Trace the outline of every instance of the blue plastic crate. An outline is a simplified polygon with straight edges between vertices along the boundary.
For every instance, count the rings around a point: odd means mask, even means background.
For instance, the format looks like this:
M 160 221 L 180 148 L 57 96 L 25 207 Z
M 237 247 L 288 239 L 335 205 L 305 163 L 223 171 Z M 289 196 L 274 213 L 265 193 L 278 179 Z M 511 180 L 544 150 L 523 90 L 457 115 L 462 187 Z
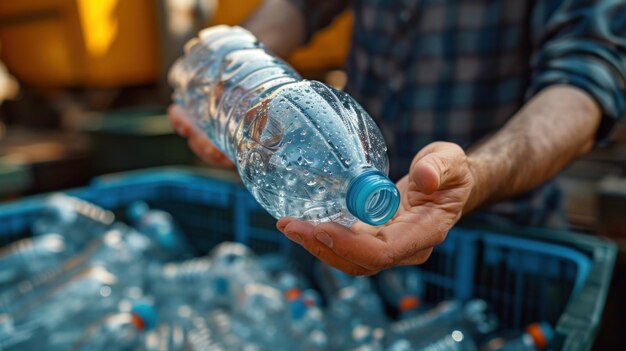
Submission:
M 569 232 L 552 231 L 543 229 L 487 228 L 474 226 L 453 228 L 443 243 L 435 248 L 431 257 L 422 267 L 426 288 L 425 303 L 434 303 L 448 299 L 462 299 L 481 298 L 489 301 L 497 313 L 503 329 L 520 329 L 533 322 L 547 321 L 557 327 L 557 349 L 568 350 L 587 350 L 591 348 L 600 322 L 615 260 L 616 248 L 612 242 L 598 237 Z M 240 189 L 238 194 L 240 211 L 248 216 L 242 220 L 245 227 L 240 239 L 255 248 L 259 242 L 264 247 L 271 247 L 288 253 L 293 246 L 275 228 L 275 222 L 248 193 L 246 189 Z M 298 260 L 307 260 L 298 252 Z
M 436 248 L 431 258 L 422 266 L 426 283 L 426 302 L 433 302 L 454 298 L 460 299 L 483 298 L 493 305 L 504 327 L 519 328 L 533 321 L 547 321 L 556 324 L 562 350 L 585 350 L 590 348 L 598 328 L 615 258 L 615 246 L 609 242 L 599 238 L 570 233 L 525 231 L 521 234 L 510 230 L 487 230 L 480 228 L 453 228 L 445 242 Z M 311 255 L 302 255 L 302 249 L 294 245 L 275 229 L 275 222 L 238 183 L 234 174 L 211 174 L 185 169 L 158 169 L 107 176 L 97 179 L 88 187 L 66 192 L 112 210 L 123 221 L 125 208 L 133 201 L 143 200 L 172 214 L 200 253 L 206 252 L 223 240 L 234 240 L 245 243 L 260 253 L 278 251 L 294 255 L 302 262 L 305 269 L 312 261 Z M 29 235 L 29 226 L 42 208 L 42 196 L 37 196 L 0 206 L 0 245 Z

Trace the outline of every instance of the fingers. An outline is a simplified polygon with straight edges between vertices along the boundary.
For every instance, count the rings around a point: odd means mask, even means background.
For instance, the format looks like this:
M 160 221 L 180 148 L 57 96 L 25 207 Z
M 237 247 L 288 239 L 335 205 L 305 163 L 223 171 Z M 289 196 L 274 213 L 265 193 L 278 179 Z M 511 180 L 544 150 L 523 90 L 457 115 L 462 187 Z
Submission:
M 336 223 L 325 223 L 315 226 L 309 223 L 289 218 L 283 218 L 277 223 L 277 227 L 291 240 L 301 245 L 311 253 L 323 261 L 343 271 L 353 275 L 369 275 L 397 265 L 423 264 L 430 256 L 434 247 L 442 242 L 447 234 L 448 228 L 445 223 L 438 224 L 430 221 L 421 225 L 414 222 L 414 218 L 406 222 L 398 222 L 384 228 L 376 235 L 356 232 Z M 419 230 L 429 226 L 431 230 Z
M 427 146 L 417 154 L 412 163 L 409 174 L 410 179 L 415 185 L 418 191 L 428 195 L 442 189 L 457 185 L 457 181 L 465 175 L 465 168 L 467 164 L 466 155 L 462 148 L 456 144 L 444 142 L 436 142 Z
M 401 264 L 423 264 L 429 256 L 433 247 L 444 241 L 448 228 L 446 224 L 432 223 L 428 218 L 426 222 L 420 223 L 413 218 L 410 222 L 396 222 L 381 229 L 377 235 L 355 232 L 336 223 L 323 223 L 313 229 L 313 236 L 339 257 L 370 271 L 377 272 Z
M 375 272 L 391 267 L 396 263 L 393 255 L 389 249 L 388 243 L 384 241 L 384 237 L 353 231 L 336 223 L 325 223 L 318 225 L 315 229 L 314 236 L 322 243 L 332 250 L 336 255 Z
M 315 236 L 315 227 L 310 223 L 304 222 L 289 218 L 282 218 L 277 224 L 278 229 L 282 231 L 288 238 L 304 247 L 308 251 L 322 261 L 351 275 L 370 275 L 377 272 L 368 269 L 337 255 L 334 251 L 325 244 L 319 241 Z
M 232 163 L 208 138 L 202 131 L 193 124 L 187 116 L 183 108 L 177 105 L 173 105 L 168 108 L 168 117 L 177 133 L 183 137 L 187 138 L 189 147 L 204 161 L 212 165 L 229 168 L 235 167 Z
M 173 127 L 178 134 L 183 137 L 187 138 L 189 134 L 189 130 L 191 127 L 191 122 L 187 118 L 183 109 L 178 105 L 169 105 L 167 113 L 168 117 Z

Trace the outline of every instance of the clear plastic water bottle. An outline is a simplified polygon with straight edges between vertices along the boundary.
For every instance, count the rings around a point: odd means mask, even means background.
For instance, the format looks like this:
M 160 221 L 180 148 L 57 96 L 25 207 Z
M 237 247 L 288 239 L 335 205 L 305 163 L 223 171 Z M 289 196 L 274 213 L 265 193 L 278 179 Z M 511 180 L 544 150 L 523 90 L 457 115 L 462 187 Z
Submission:
M 154 349 L 157 344 L 166 345 L 174 345 L 174 348 L 162 348 L 156 350 L 176 350 L 181 349 L 186 351 L 217 350 L 233 350 L 256 351 L 262 350 L 257 340 L 250 340 L 252 336 L 251 328 L 242 323 L 233 315 L 221 309 L 217 309 L 205 314 L 198 313 L 196 309 L 188 305 L 181 305 L 176 316 L 171 322 L 172 327 L 165 328 L 159 327 L 160 340 L 155 340 L 156 336 L 149 335 L 146 339 L 147 350 Z M 181 335 L 183 340 L 181 345 Z
M 20 240 L 0 249 L 0 290 L 1 290 L 23 279 L 40 273 L 62 263 L 68 257 L 72 254 L 72 250 L 66 250 L 65 241 L 63 237 L 57 234 L 47 234 L 40 236 L 31 238 L 27 238 Z
M 373 328 L 367 325 L 361 324 L 353 327 L 351 331 L 351 342 L 348 346 L 348 349 L 352 351 L 383 351 L 383 343 L 385 336 L 385 330 L 381 328 Z
M 428 310 L 421 314 L 405 319 L 394 322 L 390 325 L 390 330 L 392 334 L 398 337 L 405 337 L 417 333 L 425 331 L 435 325 L 443 325 L 447 326 L 456 324 L 464 318 L 464 305 L 461 301 L 453 300 L 451 301 L 445 301 L 438 304 L 433 308 Z M 484 304 L 478 303 L 482 306 Z
M 62 235 L 66 240 L 67 246 L 72 245 L 77 248 L 81 248 L 92 239 L 108 230 L 115 220 L 113 213 L 86 201 L 60 193 L 49 196 L 45 201 L 44 209 L 32 226 L 32 230 L 35 235 L 40 235 L 52 233 L 56 233 Z
M 299 343 L 297 348 L 298 350 L 319 351 L 328 349 L 330 340 L 329 339 L 325 320 L 324 313 L 320 307 L 307 302 L 303 294 L 288 301 L 288 305 L 290 320 L 289 324 L 291 332 Z
M 99 266 L 104 267 L 124 283 L 125 288 L 130 290 L 143 289 L 146 277 L 144 273 L 148 262 L 145 253 L 149 243 L 145 237 L 126 231 L 121 227 L 111 230 L 101 236 L 95 238 L 76 256 L 69 258 L 60 266 L 52 268 L 40 274 L 21 281 L 14 286 L 0 293 L 0 312 L 10 313 L 33 301 L 55 289 L 60 284 L 77 275 L 81 271 L 89 267 Z
M 288 317 L 288 306 L 280 290 L 269 285 L 257 283 L 248 283 L 243 286 L 243 288 L 237 291 L 236 301 L 233 305 L 233 312 L 245 320 L 248 325 L 254 326 L 252 339 L 257 340 L 262 344 L 273 350 L 288 350 L 293 349 L 294 340 L 291 339 L 291 334 L 284 332 L 289 330 Z
M 363 322 L 369 325 L 376 326 L 385 326 L 388 320 L 385 314 L 383 302 L 375 291 L 370 279 L 365 277 L 357 277 L 351 276 L 333 267 L 322 263 L 318 263 L 315 270 L 316 279 L 322 290 L 332 313 L 343 318 L 360 320 L 356 324 Z
M 389 345 L 385 348 L 385 351 L 413 351 L 411 344 L 407 339 L 402 338 L 394 341 Z
M 218 340 L 223 350 L 241 350 L 250 351 L 271 350 L 283 350 L 282 344 L 274 344 L 262 345 L 263 340 L 258 338 L 256 330 L 265 328 L 263 324 L 251 325 L 246 325 L 238 316 L 221 309 L 217 309 L 208 314 L 206 321 L 208 327 L 215 332 L 215 339 Z M 288 344 L 289 338 L 287 334 L 283 340 Z M 208 348 L 200 348 L 205 351 Z
M 173 262 L 163 265 L 152 265 L 147 291 L 156 299 L 160 314 L 168 319 L 177 314 L 180 306 L 190 304 L 198 311 L 205 312 L 218 306 L 224 300 L 222 293 L 223 288 L 218 280 L 214 279 L 211 262 L 207 256 L 180 262 Z
M 310 284 L 307 278 L 305 277 L 299 272 L 293 269 L 286 269 L 276 274 L 274 280 L 276 286 L 280 289 L 284 296 L 288 301 L 292 301 L 297 299 L 301 299 L 304 291 L 309 290 Z
M 314 268 L 314 278 L 322 293 L 325 299 L 329 301 L 337 295 L 341 289 L 351 286 L 356 278 L 345 273 L 329 265 L 317 261 Z
M 191 257 L 194 252 L 190 244 L 169 213 L 156 209 L 151 209 L 148 204 L 142 201 L 138 201 L 130 205 L 128 211 L 128 218 L 137 230 L 151 239 L 157 242 L 160 247 L 162 247 L 167 255 L 163 259 L 167 260 Z
M 80 336 L 81 327 L 108 313 L 115 311 L 122 296 L 121 284 L 117 278 L 103 267 L 99 266 L 94 266 L 85 269 L 72 276 L 67 280 L 60 280 L 48 287 L 46 293 L 40 295 L 4 316 L 6 323 L 3 329 L 11 333 L 3 336 L 12 339 L 18 349 L 51 349 L 53 344 L 66 346 Z M 14 338 L 13 332 L 20 333 L 21 339 Z M 68 333 L 60 332 L 62 329 Z
M 415 341 L 411 343 L 411 347 L 416 350 L 429 351 L 478 351 L 477 343 L 469 332 L 462 328 L 454 328 L 445 334 L 419 341 Z
M 231 242 L 224 242 L 215 247 L 209 255 L 212 263 L 212 287 L 214 288 L 215 296 L 213 296 L 215 304 L 219 306 L 227 306 L 231 305 L 237 292 L 242 290 L 244 285 L 251 283 L 258 283 L 269 284 L 270 280 L 268 275 L 257 262 L 256 256 L 249 248 L 242 244 Z
M 481 347 L 481 351 L 537 351 L 546 349 L 553 339 L 554 335 L 554 331 L 550 324 L 543 322 L 541 323 L 534 323 L 528 326 L 524 332 L 513 337 L 498 337 L 491 340 Z
M 380 343 L 380 338 L 384 337 L 384 330 L 387 326 L 389 321 L 385 313 L 383 302 L 375 291 L 369 278 L 361 277 L 354 277 L 323 263 L 318 263 L 315 268 L 315 278 L 323 293 L 328 305 L 328 327 L 331 344 L 339 349 L 352 349 L 373 347 L 378 348 Z
M 498 322 L 494 314 L 489 310 L 486 301 L 476 299 L 463 304 L 454 301 L 442 303 L 432 310 L 408 319 L 397 322 L 391 329 L 390 340 L 394 341 L 404 339 L 410 342 L 413 349 L 434 351 L 439 350 L 451 350 L 473 351 L 478 349 L 478 344 L 487 335 L 497 328 Z
M 151 303 L 143 302 L 137 302 L 132 307 L 130 312 L 122 312 L 108 316 L 91 327 L 90 329 L 74 349 L 95 350 L 107 350 L 114 349 L 118 350 L 131 349 L 135 349 L 140 342 L 141 337 L 147 332 L 152 330 L 157 326 L 159 319 L 158 313 L 155 308 Z
M 424 282 L 419 268 L 412 266 L 402 266 L 386 270 L 380 273 L 377 278 L 380 285 L 381 294 L 386 303 L 392 307 L 398 312 L 401 319 L 409 317 L 418 314 L 421 310 L 424 291 Z
M 139 346 L 143 344 L 143 339 L 145 332 L 154 329 L 158 322 L 158 315 L 155 308 L 151 304 L 145 303 L 138 303 L 133 306 L 131 312 L 123 312 L 110 315 L 90 326 L 87 331 L 83 336 L 71 349 L 77 351 L 81 350 L 88 351 L 105 351 L 110 350 L 129 351 L 136 350 Z
M 318 82 L 303 80 L 289 65 L 272 54 L 249 32 L 239 27 L 216 26 L 200 32 L 199 38 L 186 45 L 186 55 L 174 64 L 170 73 L 170 81 L 175 90 L 174 100 L 185 109 L 192 119 L 237 167 L 245 185 L 261 205 L 274 217 L 292 216 L 315 223 L 333 221 L 349 226 L 358 219 L 368 224 L 379 225 L 388 221 L 398 209 L 400 196 L 396 186 L 387 178 L 388 162 L 385 142 L 378 128 L 369 115 L 348 95 Z
M 168 322 L 164 323 L 160 323 L 155 330 L 148 332 L 144 340 L 143 349 L 147 351 L 183 351 L 185 347 L 185 331 L 179 323 L 175 322 Z

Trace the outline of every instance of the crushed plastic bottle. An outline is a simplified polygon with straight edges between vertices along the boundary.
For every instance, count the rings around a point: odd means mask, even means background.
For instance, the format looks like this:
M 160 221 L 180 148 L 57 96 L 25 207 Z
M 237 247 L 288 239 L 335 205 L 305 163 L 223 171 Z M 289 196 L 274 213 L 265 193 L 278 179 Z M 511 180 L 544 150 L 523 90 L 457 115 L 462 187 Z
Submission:
M 388 326 L 389 320 L 385 313 L 383 302 L 375 291 L 371 282 L 368 278 L 350 276 L 345 273 L 323 263 L 318 263 L 315 270 L 317 281 L 324 293 L 328 306 L 328 326 L 331 343 L 341 349 L 378 348 L 382 347 L 382 340 L 385 335 L 384 331 Z
M 56 234 L 47 234 L 36 237 L 22 239 L 0 249 L 0 290 L 12 285 L 19 281 L 38 274 L 48 269 L 52 266 L 60 264 L 74 252 L 66 248 L 64 236 Z
M 381 133 L 371 118 L 353 98 L 320 82 L 304 80 L 286 63 L 273 55 L 249 32 L 239 27 L 217 26 L 201 31 L 199 38 L 187 44 L 185 56 L 175 63 L 170 72 L 170 81 L 175 90 L 175 102 L 183 107 L 192 119 L 237 167 L 244 183 L 259 203 L 275 218 L 290 216 L 317 223 L 331 221 L 350 226 L 358 219 L 372 225 L 384 224 L 394 215 L 399 205 L 400 195 L 394 184 L 387 178 L 388 162 L 385 143 Z
M 159 246 L 163 248 L 162 252 L 166 254 L 163 258 L 165 260 L 184 258 L 188 258 L 192 256 L 194 252 L 181 231 L 169 213 L 156 209 L 151 209 L 148 204 L 142 201 L 138 201 L 130 205 L 128 211 L 128 216 L 131 222 L 138 231 L 158 243 Z
M 121 282 L 102 266 L 93 266 L 80 271 L 65 281 L 58 281 L 48 287 L 47 291 L 0 318 L 5 324 L 2 329 L 9 332 L 0 336 L 0 340 L 5 340 L 5 348 L 18 349 L 64 349 L 80 336 L 80 327 L 105 315 L 116 310 L 122 295 Z
M 377 276 L 380 287 L 381 295 L 387 304 L 391 306 L 394 310 L 398 312 L 400 318 L 403 319 L 418 314 L 422 311 L 422 305 L 424 290 L 424 282 L 419 268 L 412 266 L 401 266 L 383 271 Z
M 35 235 L 42 235 L 52 233 L 56 233 L 62 235 L 65 239 L 67 246 L 71 245 L 78 249 L 82 248 L 86 244 L 92 239 L 108 230 L 115 221 L 115 217 L 112 212 L 106 210 L 92 203 L 70 196 L 61 193 L 57 193 L 46 198 L 45 202 L 44 209 L 32 226 L 32 230 Z
M 490 333 L 498 327 L 498 321 L 494 314 L 490 311 L 488 305 L 484 300 L 477 299 L 463 303 L 456 301 L 443 302 L 433 309 L 413 317 L 395 323 L 390 327 L 389 345 L 398 340 L 407 340 L 413 349 L 433 351 L 437 350 L 446 351 L 474 351 L 478 350 L 478 344 Z
M 158 320 L 158 315 L 156 309 L 151 304 L 145 303 L 139 303 L 133 306 L 131 312 L 122 312 L 110 315 L 92 325 L 79 341 L 72 348 L 72 350 L 79 351 L 105 351 L 109 350 L 130 351 L 136 350 L 139 346 L 143 344 L 143 338 L 146 331 L 150 331 L 156 327 Z

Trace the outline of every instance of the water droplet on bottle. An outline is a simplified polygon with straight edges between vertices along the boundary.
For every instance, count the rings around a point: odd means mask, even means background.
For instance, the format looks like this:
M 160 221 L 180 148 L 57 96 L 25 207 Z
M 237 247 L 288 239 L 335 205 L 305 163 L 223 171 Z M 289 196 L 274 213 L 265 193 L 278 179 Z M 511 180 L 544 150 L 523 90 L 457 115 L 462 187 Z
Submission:
M 307 176 L 311 173 L 307 170 L 304 170 L 303 173 L 304 176 Z
M 280 155 L 280 157 L 279 157 L 281 165 L 285 166 L 286 164 L 287 166 L 288 161 L 286 156 L 284 155 Z
M 304 129 L 303 129 L 300 134 L 301 136 L 305 136 L 307 133 L 308 132 Z
M 314 179 L 310 179 L 307 183 L 307 185 L 312 186 L 316 184 L 316 180 Z M 309 173 L 306 171 L 305 171 L 305 172 Z
M 286 181 L 288 186 L 293 186 L 296 182 L 296 178 L 293 174 L 289 174 L 287 177 Z
M 319 186 L 321 187 L 318 187 L 317 192 L 321 194 L 325 192 L 326 190 L 327 189 L 323 186 Z

